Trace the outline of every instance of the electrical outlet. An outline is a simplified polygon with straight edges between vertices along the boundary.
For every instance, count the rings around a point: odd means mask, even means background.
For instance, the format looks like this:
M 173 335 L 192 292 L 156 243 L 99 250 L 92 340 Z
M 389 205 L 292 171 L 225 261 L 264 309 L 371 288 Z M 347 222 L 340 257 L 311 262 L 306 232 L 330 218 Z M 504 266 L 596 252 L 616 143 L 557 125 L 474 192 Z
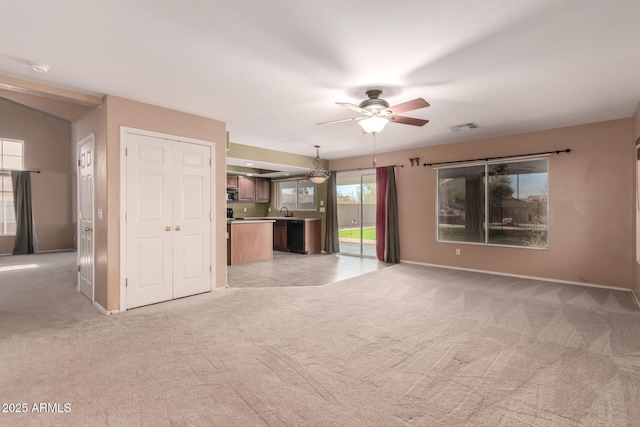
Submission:
M 461 255 L 461 250 L 458 248 L 456 248 L 456 255 Z
M 247 212 L 247 208 L 245 207 L 243 207 L 243 212 Z
M 320 206 L 324 206 L 324 201 L 322 200 L 320 200 Z
M 271 208 L 269 206 L 268 210 L 269 214 L 271 212 Z
M 320 211 L 321 213 L 325 212 L 325 208 L 324 207 L 320 207 Z

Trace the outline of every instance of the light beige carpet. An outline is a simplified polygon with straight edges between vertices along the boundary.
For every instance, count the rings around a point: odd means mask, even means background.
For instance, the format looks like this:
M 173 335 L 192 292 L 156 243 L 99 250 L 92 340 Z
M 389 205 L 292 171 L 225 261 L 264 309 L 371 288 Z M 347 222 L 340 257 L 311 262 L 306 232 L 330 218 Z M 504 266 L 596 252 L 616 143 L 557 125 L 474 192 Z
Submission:
M 0 395 L 2 402 L 49 403 L 70 404 L 70 413 L 0 413 L 0 425 L 157 426 L 165 425 L 274 426 L 515 426 L 640 425 L 640 316 L 627 293 L 401 264 L 323 287 L 227 289 L 135 310 L 109 317 L 88 315 L 75 321 L 53 322 L 36 330 L 13 325 L 14 316 L 0 300 Z

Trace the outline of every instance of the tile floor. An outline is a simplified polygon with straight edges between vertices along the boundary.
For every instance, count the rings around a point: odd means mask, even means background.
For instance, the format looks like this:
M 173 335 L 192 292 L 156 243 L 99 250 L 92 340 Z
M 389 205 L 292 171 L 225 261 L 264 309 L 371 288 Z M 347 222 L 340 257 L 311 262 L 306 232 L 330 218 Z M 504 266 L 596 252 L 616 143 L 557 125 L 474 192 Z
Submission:
M 364 258 L 335 254 L 321 254 L 305 255 L 275 251 L 273 260 L 247 264 L 228 266 L 227 271 L 227 282 L 229 287 L 278 287 L 301 286 L 319 286 L 354 277 L 391 265 L 376 260 L 372 258 Z

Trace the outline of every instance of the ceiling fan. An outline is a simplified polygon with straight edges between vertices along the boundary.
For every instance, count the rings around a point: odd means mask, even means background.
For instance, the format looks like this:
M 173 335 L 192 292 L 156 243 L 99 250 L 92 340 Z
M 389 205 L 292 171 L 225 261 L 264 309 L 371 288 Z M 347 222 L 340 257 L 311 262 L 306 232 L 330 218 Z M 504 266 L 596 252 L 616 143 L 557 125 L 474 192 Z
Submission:
M 317 123 L 317 125 L 331 124 L 352 121 L 357 121 L 362 128 L 364 132 L 374 134 L 382 131 L 388 122 L 418 126 L 423 126 L 429 121 L 427 120 L 396 115 L 398 114 L 431 106 L 424 98 L 419 98 L 390 107 L 386 100 L 379 98 L 383 90 L 375 89 L 371 89 L 365 92 L 368 98 L 358 105 L 342 102 L 335 103 L 362 114 L 363 116 L 325 122 Z

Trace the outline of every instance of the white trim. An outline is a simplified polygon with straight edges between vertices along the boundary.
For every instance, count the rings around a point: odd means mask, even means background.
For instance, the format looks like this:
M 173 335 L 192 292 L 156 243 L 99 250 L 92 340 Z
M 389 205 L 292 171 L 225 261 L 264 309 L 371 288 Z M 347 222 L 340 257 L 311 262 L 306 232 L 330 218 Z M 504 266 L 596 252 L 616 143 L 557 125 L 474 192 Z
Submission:
M 43 250 L 39 250 L 36 254 L 52 253 L 67 252 L 77 252 L 77 250 L 72 248 L 69 248 L 65 249 L 59 249 Z
M 502 276 L 535 280 L 556 283 L 573 285 L 596 288 L 629 292 L 633 294 L 632 289 L 583 282 L 579 282 L 564 280 L 543 277 L 522 275 L 486 270 L 473 269 L 467 268 L 443 265 L 411 261 L 405 260 L 401 260 L 401 263 L 411 264 L 439 268 L 456 270 L 472 272 Z
M 68 248 L 66 249 L 59 249 L 45 250 L 41 250 L 33 254 L 36 254 L 34 255 L 41 254 L 51 253 L 72 252 L 78 252 L 74 249 L 72 248 Z M 0 253 L 0 256 L 13 256 L 13 253 Z
M 127 174 L 126 159 L 126 138 L 127 134 L 135 134 L 174 141 L 196 144 L 210 147 L 211 163 L 210 180 L 211 178 L 211 201 L 210 207 L 212 214 L 210 218 L 211 248 L 211 254 L 210 265 L 212 266 L 210 276 L 210 288 L 209 292 L 216 288 L 215 283 L 215 276 L 219 266 L 216 261 L 216 215 L 215 215 L 217 203 L 216 196 L 215 178 L 216 152 L 216 142 L 203 140 L 134 128 L 130 127 L 120 126 L 120 213 L 120 275 L 119 279 L 120 283 L 120 303 L 119 310 L 108 312 L 113 313 L 124 312 L 127 310 L 126 299 L 126 270 L 127 272 L 126 231 L 125 212 L 127 197 L 127 191 L 126 178 Z
M 116 310 L 108 311 L 97 302 L 95 301 L 93 301 L 93 305 L 103 314 L 105 315 L 109 315 L 116 314 L 120 312 L 120 310 Z
M 119 309 L 121 313 L 127 311 L 126 300 L 126 275 L 127 267 L 126 262 L 127 258 L 126 245 L 126 233 L 125 210 L 127 206 L 126 200 L 127 200 L 126 170 L 127 166 L 126 161 L 126 135 L 128 131 L 133 129 L 121 126 L 120 129 L 120 165 L 119 163 L 120 174 L 119 178 L 120 184 L 120 211 L 119 216 L 120 228 L 120 273 L 119 271 L 120 296 Z

